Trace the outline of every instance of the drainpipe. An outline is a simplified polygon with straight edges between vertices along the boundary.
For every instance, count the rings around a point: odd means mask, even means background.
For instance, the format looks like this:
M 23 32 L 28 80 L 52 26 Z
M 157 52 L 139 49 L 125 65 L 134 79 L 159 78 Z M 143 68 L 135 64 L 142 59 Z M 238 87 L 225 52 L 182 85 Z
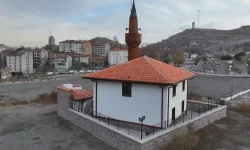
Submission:
M 168 95 L 167 102 L 168 102 L 167 106 L 168 104 L 167 113 L 167 128 L 169 124 L 169 100 L 170 94 L 169 90 L 170 92 L 170 87 L 166 88 L 168 89 L 167 93 Z
M 163 100 L 164 92 L 164 88 L 165 87 L 161 86 L 161 90 L 162 88 L 161 93 L 161 128 L 163 128 Z
M 94 82 L 96 82 L 95 91 L 95 103 L 96 107 L 95 105 L 96 110 L 95 108 L 96 114 L 97 116 L 97 107 L 98 109 L 97 105 L 98 107 L 97 102 L 97 81 Z

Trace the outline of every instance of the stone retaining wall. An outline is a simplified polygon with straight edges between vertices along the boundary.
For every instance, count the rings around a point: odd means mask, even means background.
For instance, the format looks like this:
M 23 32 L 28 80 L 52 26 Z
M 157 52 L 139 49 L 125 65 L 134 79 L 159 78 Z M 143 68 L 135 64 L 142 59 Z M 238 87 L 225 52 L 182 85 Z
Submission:
M 165 147 L 174 138 L 189 131 L 195 132 L 196 131 L 226 116 L 226 111 L 227 107 L 223 106 L 206 113 L 202 114 L 198 117 L 194 118 L 191 120 L 184 123 L 180 124 L 161 132 L 143 139 L 141 140 L 113 127 L 106 124 L 88 116 L 77 112 L 73 110 L 69 109 L 69 98 L 68 100 L 69 95 L 65 92 L 59 91 L 58 102 L 58 115 L 70 121 L 85 130 L 91 133 L 95 137 L 120 150 L 159 150 Z

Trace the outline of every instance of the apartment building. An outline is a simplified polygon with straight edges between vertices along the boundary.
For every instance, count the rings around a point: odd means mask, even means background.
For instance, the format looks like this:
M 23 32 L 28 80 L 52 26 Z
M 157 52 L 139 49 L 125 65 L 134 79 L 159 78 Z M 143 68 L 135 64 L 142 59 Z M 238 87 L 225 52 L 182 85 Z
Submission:
M 24 49 L 18 49 L 16 50 L 11 52 L 7 54 L 6 59 L 6 63 L 7 67 L 9 67 L 12 73 L 16 73 L 29 74 L 33 73 L 33 53 Z
M 72 67 L 72 57 L 69 55 L 61 53 L 50 53 L 49 56 L 49 61 L 51 65 L 52 63 L 55 67 L 55 70 L 60 71 L 66 71 Z
M 75 54 L 71 55 L 72 57 L 72 61 L 78 61 L 79 63 L 83 63 L 87 64 L 90 62 L 88 61 L 91 56 L 91 55 L 76 54 Z
M 92 55 L 93 54 L 92 49 L 92 44 L 89 40 L 85 40 L 83 43 L 83 54 L 86 55 Z
M 35 49 L 31 51 L 33 55 L 33 68 L 37 68 L 42 67 L 47 63 L 48 59 L 48 51 L 44 49 Z
M 101 42 L 95 42 L 97 43 L 93 43 L 93 54 L 94 56 L 98 56 L 103 57 L 107 55 L 110 50 L 110 44 L 109 43 Z
M 7 67 L 6 66 L 6 57 L 8 46 L 4 45 L 5 44 L 0 44 L 0 69 Z
M 62 52 L 72 52 L 80 54 L 88 55 L 92 55 L 92 45 L 90 41 L 76 40 L 67 40 L 65 41 L 59 42 L 59 51 Z
M 105 58 L 103 57 L 89 57 L 88 62 L 91 67 L 103 67 L 104 65 Z
M 128 49 L 124 48 L 114 48 L 110 50 L 108 54 L 109 54 L 108 57 L 108 61 L 109 65 L 115 65 L 123 63 L 128 61 Z
M 51 46 L 55 45 L 55 40 L 54 36 L 49 36 L 48 43 L 49 46 Z

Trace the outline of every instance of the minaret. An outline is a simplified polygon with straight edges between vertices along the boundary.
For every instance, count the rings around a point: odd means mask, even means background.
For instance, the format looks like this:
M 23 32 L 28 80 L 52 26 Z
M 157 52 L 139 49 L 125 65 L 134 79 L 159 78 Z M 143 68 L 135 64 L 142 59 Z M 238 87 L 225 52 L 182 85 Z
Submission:
M 139 46 L 141 42 L 141 34 L 137 33 L 139 32 L 137 31 L 142 29 L 138 28 L 138 23 L 136 10 L 134 0 L 133 1 L 130 17 L 129 20 L 129 28 L 126 28 L 126 30 L 130 30 L 128 31 L 130 32 L 125 34 L 125 39 L 126 43 L 128 46 L 128 61 L 135 59 L 139 57 Z

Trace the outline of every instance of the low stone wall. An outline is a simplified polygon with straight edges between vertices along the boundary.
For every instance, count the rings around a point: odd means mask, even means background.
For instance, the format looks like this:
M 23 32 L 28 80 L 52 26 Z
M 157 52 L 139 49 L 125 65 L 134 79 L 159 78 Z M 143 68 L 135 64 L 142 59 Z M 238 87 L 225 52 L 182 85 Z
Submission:
M 58 115 L 66 119 L 80 127 L 85 130 L 89 132 L 96 137 L 101 140 L 120 150 L 159 150 L 167 146 L 172 139 L 185 133 L 188 131 L 194 132 L 226 116 L 226 111 L 227 107 L 223 106 L 203 114 L 198 117 L 194 118 L 191 120 L 186 122 L 167 129 L 167 130 L 163 131 L 151 136 L 145 138 L 141 140 L 113 127 L 106 124 L 88 116 L 80 113 L 73 110 L 69 109 L 68 96 L 66 92 L 59 91 L 59 95 L 58 100 Z
M 204 114 L 189 121 L 166 130 L 167 131 L 162 132 L 157 135 L 153 136 L 150 137 L 151 140 L 146 141 L 143 143 L 141 148 L 144 150 L 160 150 L 168 145 L 173 139 L 174 138 L 182 135 L 183 134 L 189 132 L 187 131 L 194 132 L 202 128 L 203 128 L 219 119 L 226 117 L 226 113 L 227 107 L 225 106 L 221 106 L 223 107 L 218 108 Z

